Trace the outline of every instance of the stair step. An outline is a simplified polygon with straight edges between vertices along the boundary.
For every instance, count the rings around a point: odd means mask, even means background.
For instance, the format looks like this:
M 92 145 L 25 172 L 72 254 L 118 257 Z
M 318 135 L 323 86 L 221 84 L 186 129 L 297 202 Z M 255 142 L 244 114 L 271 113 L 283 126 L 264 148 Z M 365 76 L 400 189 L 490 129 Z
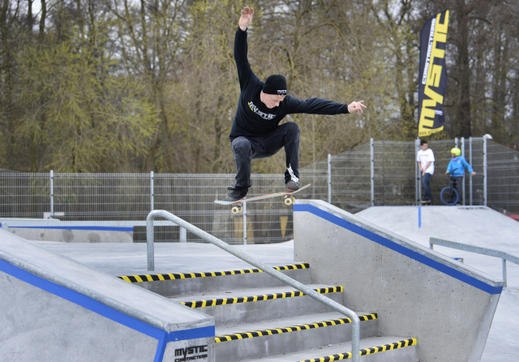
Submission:
M 417 340 L 414 338 L 407 338 L 386 336 L 384 337 L 373 337 L 365 338 L 360 340 L 360 353 L 362 362 L 418 362 L 417 349 Z M 347 342 L 316 348 L 256 359 L 250 359 L 242 360 L 242 362 L 323 362 L 344 360 L 352 358 L 351 347 L 351 341 Z
M 227 291 L 222 298 L 222 291 L 218 294 L 210 294 L 206 293 L 172 298 L 174 300 L 192 308 L 196 308 L 203 313 L 214 316 L 216 326 L 233 325 L 256 322 L 267 319 L 275 319 L 293 317 L 303 315 L 330 312 L 334 310 L 293 288 L 286 286 L 281 287 L 259 288 Z M 342 286 L 333 287 L 325 285 L 313 284 L 307 286 L 325 295 L 336 302 L 342 304 Z
M 331 313 L 324 313 L 246 324 L 228 327 L 216 327 L 215 348 L 216 361 L 238 361 L 242 359 L 265 357 L 274 354 L 282 354 L 304 349 L 312 348 L 351 340 L 351 320 L 340 313 L 335 312 Z M 377 333 L 378 325 L 378 313 L 358 313 L 360 321 L 360 334 L 361 338 L 371 337 Z
M 273 287 L 268 289 L 269 293 L 258 293 L 258 289 L 238 290 L 227 291 L 225 297 L 221 297 L 221 294 L 200 294 L 196 295 L 179 297 L 173 299 L 176 301 L 191 308 L 201 308 L 232 304 L 247 303 L 288 298 L 292 298 L 306 296 L 304 293 L 294 288 L 286 287 Z M 321 294 L 336 293 L 343 292 L 343 286 L 338 286 L 306 285 Z M 200 299 L 193 300 L 195 296 L 200 296 Z
M 220 276 L 245 274 L 262 273 L 262 270 L 256 268 L 252 269 L 246 269 L 226 271 L 194 273 L 174 273 L 152 274 L 122 276 L 117 277 L 131 283 L 148 282 L 157 281 L 174 280 L 196 278 L 215 277 Z M 274 266 L 274 270 L 282 271 L 302 269 L 309 269 L 309 263 L 299 263 L 295 264 L 282 266 Z
M 118 278 L 137 285 L 147 289 L 158 294 L 169 297 L 199 292 L 211 292 L 224 291 L 230 289 L 248 288 L 252 285 L 259 287 L 282 286 L 286 284 L 257 268 L 245 269 L 223 271 L 216 271 L 193 273 L 173 273 L 151 274 L 118 276 Z M 310 281 L 309 263 L 296 263 L 291 265 L 273 266 L 274 269 L 282 272 L 286 275 L 304 284 L 308 284 Z

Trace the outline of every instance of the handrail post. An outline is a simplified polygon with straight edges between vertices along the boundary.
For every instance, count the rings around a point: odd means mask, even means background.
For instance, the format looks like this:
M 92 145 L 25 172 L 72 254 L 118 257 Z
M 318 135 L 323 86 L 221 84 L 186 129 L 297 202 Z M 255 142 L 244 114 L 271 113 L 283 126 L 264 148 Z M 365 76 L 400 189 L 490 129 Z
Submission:
M 164 210 L 154 210 L 149 213 L 146 220 L 147 236 L 148 270 L 154 270 L 154 253 L 153 246 L 154 240 L 153 219 L 156 217 L 162 217 L 173 222 L 179 226 L 233 255 L 263 271 L 264 272 L 289 285 L 340 313 L 346 316 L 351 320 L 352 328 L 352 361 L 356 362 L 360 362 L 360 321 L 356 313 L 342 305 L 295 280 L 267 265 L 238 250 L 221 240 L 178 217 Z
M 490 249 L 467 244 L 464 244 L 446 240 L 430 237 L 429 242 L 430 247 L 432 250 L 434 244 L 465 251 L 476 253 L 493 257 L 501 258 L 502 260 L 503 279 L 505 289 L 507 286 L 507 275 L 506 264 L 507 260 L 515 264 L 519 265 L 519 259 L 518 257 L 508 253 L 493 249 Z
M 503 276 L 504 284 L 505 289 L 507 286 L 507 273 L 506 264 L 506 260 L 507 259 L 503 258 L 502 259 Z
M 154 229 L 153 222 L 155 215 L 159 216 L 155 211 L 151 211 L 148 215 L 146 221 L 147 248 L 147 271 L 154 271 Z

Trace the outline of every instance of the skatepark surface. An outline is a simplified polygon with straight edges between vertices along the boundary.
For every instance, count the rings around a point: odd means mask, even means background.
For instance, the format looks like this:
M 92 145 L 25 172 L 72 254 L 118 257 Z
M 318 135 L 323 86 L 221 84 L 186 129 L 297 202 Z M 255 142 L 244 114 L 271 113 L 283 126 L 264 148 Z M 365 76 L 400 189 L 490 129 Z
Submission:
M 487 207 L 465 207 L 428 206 L 424 207 L 372 207 L 355 215 L 373 224 L 427 247 L 431 237 L 503 251 L 519 257 L 519 223 L 514 220 Z M 87 244 L 72 244 L 60 242 L 34 242 L 41 246 L 75 260 L 96 270 L 115 276 L 157 273 L 178 273 L 219 271 L 252 268 L 249 264 L 240 260 L 211 244 L 197 243 L 155 243 L 155 271 L 147 272 L 146 244 Z M 503 289 L 481 362 L 506 362 L 515 360 L 519 352 L 519 292 L 519 265 L 507 262 L 508 287 Z M 239 250 L 250 255 L 269 266 L 294 264 L 294 245 L 291 241 L 278 244 L 250 245 L 235 245 Z M 498 279 L 502 279 L 502 259 L 436 246 L 435 250 L 448 256 L 463 258 L 464 263 Z
M 425 246 L 429 246 L 429 238 L 432 237 L 506 252 L 515 256 L 519 256 L 519 222 L 507 216 L 486 207 L 440 206 L 427 206 L 423 207 L 371 207 L 355 215 L 377 225 Z M 508 286 L 503 289 L 481 361 L 486 362 L 502 362 L 515 361 L 519 352 L 519 327 L 519 266 L 507 261 L 507 276 Z M 440 246 L 434 246 L 434 250 L 452 257 L 462 257 L 464 263 L 498 279 L 503 279 L 501 259 L 493 257 L 448 248 Z

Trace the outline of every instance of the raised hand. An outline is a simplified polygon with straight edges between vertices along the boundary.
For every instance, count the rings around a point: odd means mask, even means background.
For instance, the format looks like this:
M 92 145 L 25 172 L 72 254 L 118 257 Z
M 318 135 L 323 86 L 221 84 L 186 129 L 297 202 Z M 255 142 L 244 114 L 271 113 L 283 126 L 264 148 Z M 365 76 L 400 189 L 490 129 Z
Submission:
M 250 24 L 252 20 L 254 13 L 254 8 L 244 7 L 241 13 L 241 16 L 239 20 L 239 26 L 242 31 L 246 31 Z

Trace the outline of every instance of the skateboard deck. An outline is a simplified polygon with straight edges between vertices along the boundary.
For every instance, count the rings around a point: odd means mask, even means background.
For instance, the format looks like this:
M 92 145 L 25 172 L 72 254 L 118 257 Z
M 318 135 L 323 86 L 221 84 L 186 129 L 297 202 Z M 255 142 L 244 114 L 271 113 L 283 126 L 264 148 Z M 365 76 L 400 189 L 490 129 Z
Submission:
M 285 201 L 284 201 L 287 206 L 291 205 L 295 200 L 292 195 L 301 191 L 311 186 L 311 184 L 308 184 L 295 191 L 285 191 L 279 192 L 263 195 L 255 196 L 234 201 L 222 200 L 215 200 L 214 202 L 217 204 L 226 206 L 227 205 L 235 205 L 232 209 L 232 213 L 237 213 L 241 211 L 241 204 L 243 203 L 260 200 L 281 196 L 285 196 Z

